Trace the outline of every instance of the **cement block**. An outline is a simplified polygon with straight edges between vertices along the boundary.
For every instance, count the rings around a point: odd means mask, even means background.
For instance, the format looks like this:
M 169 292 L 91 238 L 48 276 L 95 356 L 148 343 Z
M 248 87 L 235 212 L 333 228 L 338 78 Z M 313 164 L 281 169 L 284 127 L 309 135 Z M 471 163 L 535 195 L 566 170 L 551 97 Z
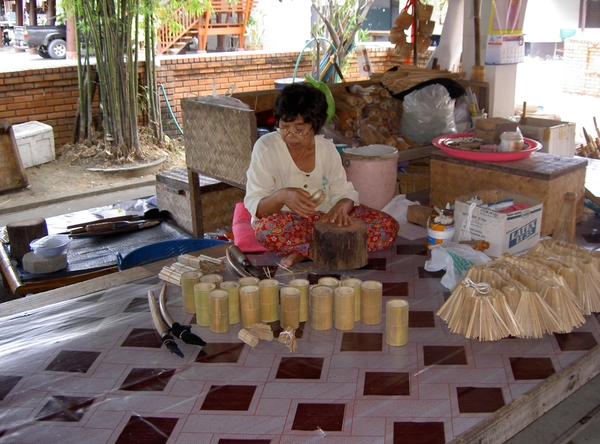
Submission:
M 53 128 L 49 125 L 37 121 L 25 122 L 27 123 L 17 124 L 12 126 L 21 160 L 24 168 L 30 167 L 46 163 L 55 159 L 55 149 L 53 132 Z

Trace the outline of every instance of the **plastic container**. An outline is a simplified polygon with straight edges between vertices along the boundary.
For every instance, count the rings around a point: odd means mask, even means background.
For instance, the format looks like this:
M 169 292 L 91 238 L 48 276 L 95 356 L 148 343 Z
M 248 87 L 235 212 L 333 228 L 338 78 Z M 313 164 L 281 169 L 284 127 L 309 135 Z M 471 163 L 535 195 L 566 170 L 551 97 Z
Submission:
M 515 131 L 511 131 L 509 132 L 503 132 L 500 136 L 501 141 L 499 147 L 499 152 L 513 152 L 522 151 L 524 143 L 524 139 L 521 132 Z
M 68 235 L 50 235 L 34 240 L 29 244 L 34 253 L 46 257 L 54 257 L 66 253 L 71 240 Z

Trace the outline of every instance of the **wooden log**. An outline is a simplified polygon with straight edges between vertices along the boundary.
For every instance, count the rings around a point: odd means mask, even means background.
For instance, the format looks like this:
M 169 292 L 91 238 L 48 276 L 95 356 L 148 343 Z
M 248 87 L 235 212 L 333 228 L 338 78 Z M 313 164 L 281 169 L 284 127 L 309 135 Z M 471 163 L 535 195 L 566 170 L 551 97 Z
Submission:
M 9 241 L 11 256 L 20 262 L 25 254 L 31 251 L 29 245 L 33 240 L 41 238 L 48 235 L 48 232 L 46 222 L 44 218 L 33 218 L 12 222 L 6 225 Z
M 312 258 L 315 264 L 320 268 L 327 270 L 345 270 L 358 269 L 368 264 L 368 252 L 367 245 L 366 224 L 358 219 L 352 219 L 352 225 L 339 227 L 335 224 L 322 222 L 318 221 L 314 223 L 313 232 Z

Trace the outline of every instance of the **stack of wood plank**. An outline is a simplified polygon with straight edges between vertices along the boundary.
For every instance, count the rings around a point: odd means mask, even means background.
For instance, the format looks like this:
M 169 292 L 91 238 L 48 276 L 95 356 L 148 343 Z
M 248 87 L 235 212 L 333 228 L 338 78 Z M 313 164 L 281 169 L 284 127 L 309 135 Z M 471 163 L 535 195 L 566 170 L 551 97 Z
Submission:
M 401 135 L 398 131 L 402 109 L 402 105 L 400 101 L 392 97 L 388 90 L 377 85 L 373 85 L 367 88 L 361 88 L 361 93 L 339 92 L 333 92 L 336 108 L 336 114 L 333 121 L 337 129 L 347 138 L 360 139 L 365 145 L 376 144 L 383 144 L 395 147 L 399 150 L 409 149 L 414 144 Z
M 445 70 L 437 70 L 429 69 L 408 65 L 401 65 L 394 71 L 388 71 L 382 75 L 382 85 L 394 94 L 398 94 L 426 81 L 439 78 L 448 78 L 456 81 L 464 79 L 466 74 L 463 72 L 455 73 Z

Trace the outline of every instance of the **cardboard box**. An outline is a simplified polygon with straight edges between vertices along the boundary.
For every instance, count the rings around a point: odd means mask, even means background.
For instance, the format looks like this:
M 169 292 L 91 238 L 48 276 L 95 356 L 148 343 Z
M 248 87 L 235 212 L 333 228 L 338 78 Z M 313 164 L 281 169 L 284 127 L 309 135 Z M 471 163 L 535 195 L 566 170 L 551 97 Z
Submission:
M 575 156 L 575 123 L 561 121 L 557 120 L 543 119 L 527 117 L 524 122 L 518 125 L 524 137 L 539 141 L 542 145 L 541 152 L 570 157 Z
M 481 190 L 457 197 L 455 203 L 454 215 L 455 221 L 455 232 L 454 241 L 458 243 L 461 231 L 467 231 L 473 240 L 487 240 L 490 244 L 490 248 L 485 251 L 488 256 L 497 257 L 506 252 L 515 255 L 525 253 L 539 241 L 542 224 L 542 211 L 543 203 L 538 200 L 522 195 L 499 189 Z M 470 204 L 465 203 L 474 196 L 478 196 L 483 199 L 485 204 L 498 202 L 510 198 L 514 198 L 514 203 L 518 205 L 523 204 L 528 205 L 527 209 L 515 211 L 508 213 L 502 213 L 482 207 L 475 207 L 470 218 L 470 227 L 468 223 Z

